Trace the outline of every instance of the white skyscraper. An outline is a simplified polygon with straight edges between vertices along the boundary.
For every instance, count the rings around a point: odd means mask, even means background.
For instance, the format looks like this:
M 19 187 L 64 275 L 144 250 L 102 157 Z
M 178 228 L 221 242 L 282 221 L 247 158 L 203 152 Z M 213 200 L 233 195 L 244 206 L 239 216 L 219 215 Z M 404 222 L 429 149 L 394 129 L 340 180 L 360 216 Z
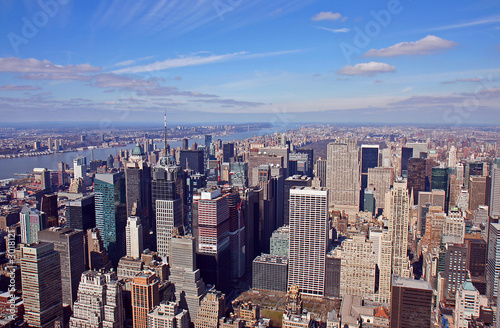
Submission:
M 143 229 L 140 218 L 136 216 L 132 216 L 127 218 L 126 233 L 126 241 L 127 257 L 136 258 L 140 258 L 143 251 Z
M 85 179 L 86 175 L 87 168 L 86 163 L 86 158 L 84 157 L 78 157 L 73 160 L 74 178 L 74 179 L 83 178 Z
M 488 305 L 488 300 L 484 295 L 480 295 L 479 291 L 475 287 L 469 279 L 464 282 L 456 293 L 455 302 L 455 311 L 454 315 L 455 319 L 455 328 L 467 328 L 472 316 L 477 317 L 479 316 L 480 306 L 487 307 Z
M 71 328 L 90 327 L 119 328 L 124 326 L 125 314 L 123 303 L 122 286 L 118 281 L 115 273 L 102 273 L 90 270 L 83 273 L 81 279 L 78 291 L 78 297 L 73 308 L 73 314 L 70 319 L 69 326 Z
M 360 174 L 359 151 L 357 145 L 357 140 L 353 139 L 338 139 L 334 142 L 329 144 L 327 150 L 327 164 L 326 185 L 330 192 L 330 196 L 329 201 L 331 206 L 352 213 L 358 212 L 359 208 L 361 183 Z
M 157 244 L 158 257 L 165 258 L 169 256 L 170 250 L 170 244 L 174 227 L 179 227 L 182 223 L 182 206 L 181 199 L 174 200 L 156 200 L 156 222 Z
M 490 217 L 500 217 L 500 158 L 496 158 L 493 163 L 491 171 L 491 182 L 490 205 Z
M 327 244 L 328 202 L 328 190 L 324 188 L 298 187 L 293 187 L 290 190 L 290 218 L 289 222 L 290 228 L 289 271 L 288 288 L 293 285 L 299 286 L 302 293 L 317 296 L 323 296 L 325 287 L 325 268 Z
M 490 305 L 496 306 L 499 287 L 500 263 L 500 223 L 490 223 L 488 241 L 488 249 L 486 274 L 487 286 L 486 295 L 490 301 Z
M 452 167 L 452 168 L 456 166 L 457 162 L 457 150 L 455 146 L 451 146 L 450 149 L 448 157 L 448 167 Z
M 392 242 L 392 274 L 407 278 L 410 278 L 410 262 L 407 254 L 408 244 L 409 218 L 410 198 L 406 183 L 395 183 L 393 189 L 386 193 L 386 198 L 385 213 L 389 223 L 389 232 Z
M 374 168 L 368 168 L 368 187 L 374 189 L 375 207 L 378 209 L 383 209 L 385 205 L 385 194 L 390 190 L 393 183 L 394 177 L 394 169 L 391 167 L 378 167 Z

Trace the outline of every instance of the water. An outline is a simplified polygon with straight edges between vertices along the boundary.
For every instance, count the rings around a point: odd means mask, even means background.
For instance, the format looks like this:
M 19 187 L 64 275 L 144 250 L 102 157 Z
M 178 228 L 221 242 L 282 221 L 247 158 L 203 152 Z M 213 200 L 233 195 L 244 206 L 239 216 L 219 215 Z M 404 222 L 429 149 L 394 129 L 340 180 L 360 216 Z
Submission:
M 78 156 L 82 156 L 87 157 L 87 164 L 91 159 L 91 150 L 87 150 L 52 154 L 29 157 L 24 157 L 5 159 L 0 159 L 0 180 L 16 177 L 13 173 L 29 173 L 33 171 L 33 168 L 46 168 L 50 170 L 57 170 L 59 162 L 63 162 L 72 166 L 73 159 Z M 276 131 L 281 132 L 285 131 L 285 126 L 272 128 L 241 132 L 236 133 L 229 135 L 217 136 L 213 135 L 213 140 L 220 139 L 224 141 L 242 140 L 252 137 L 256 135 L 260 136 L 274 133 Z M 93 149 L 94 160 L 106 160 L 110 154 L 114 156 L 121 149 L 134 149 L 134 143 L 126 146 L 113 148 Z M 189 145 L 195 142 L 199 145 L 204 145 L 204 138 L 202 139 L 189 139 Z M 175 148 L 181 146 L 181 141 L 169 141 L 170 146 Z M 162 143 L 156 145 L 160 148 L 164 147 Z

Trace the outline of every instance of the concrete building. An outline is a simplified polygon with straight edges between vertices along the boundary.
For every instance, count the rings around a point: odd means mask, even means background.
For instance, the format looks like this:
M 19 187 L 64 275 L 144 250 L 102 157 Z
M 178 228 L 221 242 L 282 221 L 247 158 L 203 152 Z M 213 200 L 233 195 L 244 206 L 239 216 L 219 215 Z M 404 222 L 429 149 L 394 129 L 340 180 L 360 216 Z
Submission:
M 144 271 L 134 277 L 132 284 L 132 304 L 133 322 L 134 328 L 148 328 L 148 320 L 147 316 L 150 311 L 159 304 L 159 280 L 154 272 L 150 271 Z
M 126 253 L 127 257 L 135 258 L 139 258 L 144 248 L 143 236 L 143 227 L 141 223 L 142 222 L 140 218 L 136 216 L 131 216 L 127 218 L 126 233 Z
M 173 302 L 162 302 L 157 306 L 147 315 L 148 319 L 148 327 L 151 328 L 189 328 L 189 315 L 187 310 L 179 308 L 177 304 Z
M 466 280 L 460 287 L 457 291 L 455 301 L 455 307 L 454 316 L 455 328 L 468 328 L 472 316 L 478 317 L 480 313 L 480 307 L 488 307 L 488 300 L 484 295 L 480 295 L 479 291 L 475 288 L 471 281 L 472 280 Z
M 211 289 L 205 296 L 202 300 L 199 307 L 198 314 L 194 323 L 195 328 L 211 328 L 218 327 L 219 319 L 224 316 L 225 306 L 225 295 L 218 291 Z
M 45 213 L 40 211 L 35 208 L 30 208 L 26 203 L 19 214 L 20 218 L 21 240 L 22 243 L 27 244 L 37 243 L 39 239 L 38 238 L 38 232 L 48 227 L 46 220 Z
M 270 241 L 270 255 L 284 256 L 289 257 L 289 249 L 290 231 L 289 226 L 283 226 L 275 230 L 272 235 Z
M 299 286 L 302 293 L 314 296 L 323 296 L 325 285 L 325 268 L 326 254 L 328 239 L 327 231 L 328 219 L 328 190 L 325 188 L 295 187 L 290 190 L 290 233 L 289 272 L 288 287 L 295 286 Z
M 489 211 L 490 209 L 489 215 L 495 218 L 500 216 L 500 158 L 496 158 L 493 163 L 491 170 L 491 186 L 489 204 Z
M 180 198 L 173 200 L 156 200 L 155 206 L 156 214 L 156 240 L 158 255 L 162 258 L 167 258 L 170 252 L 170 242 L 172 238 L 173 229 L 182 226 L 182 203 Z
M 254 259 L 252 267 L 252 288 L 254 289 L 271 290 L 285 292 L 287 291 L 288 265 L 288 258 L 282 256 L 266 254 L 262 254 Z
M 52 328 L 57 320 L 62 319 L 63 312 L 62 301 L 61 272 L 60 256 L 58 252 L 54 250 L 54 244 L 50 243 L 43 242 L 21 247 L 21 274 L 23 294 L 23 298 L 25 310 L 24 318 L 29 325 L 33 327 Z
M 488 238 L 488 255 L 486 272 L 487 286 L 487 291 L 486 296 L 487 296 L 491 306 L 497 306 L 497 301 L 499 286 L 500 266 L 500 223 L 490 223 L 489 233 Z
M 410 327 L 421 328 L 431 328 L 432 300 L 433 291 L 429 282 L 400 277 L 393 274 L 392 278 L 391 297 L 391 315 L 390 328 L 397 328 Z

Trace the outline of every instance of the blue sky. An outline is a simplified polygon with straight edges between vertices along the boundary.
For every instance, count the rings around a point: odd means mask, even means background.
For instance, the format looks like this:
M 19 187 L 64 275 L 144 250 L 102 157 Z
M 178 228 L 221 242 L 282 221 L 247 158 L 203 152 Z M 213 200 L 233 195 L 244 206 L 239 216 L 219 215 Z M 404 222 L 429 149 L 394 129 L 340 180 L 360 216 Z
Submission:
M 171 122 L 270 122 L 277 123 L 300 122 L 405 122 L 456 124 L 500 123 L 500 1 L 402 1 L 251 0 L 88 1 L 52 0 L 1 0 L 0 17 L 0 114 L 3 121 L 97 121 L 106 126 L 114 122 L 161 121 L 165 109 Z

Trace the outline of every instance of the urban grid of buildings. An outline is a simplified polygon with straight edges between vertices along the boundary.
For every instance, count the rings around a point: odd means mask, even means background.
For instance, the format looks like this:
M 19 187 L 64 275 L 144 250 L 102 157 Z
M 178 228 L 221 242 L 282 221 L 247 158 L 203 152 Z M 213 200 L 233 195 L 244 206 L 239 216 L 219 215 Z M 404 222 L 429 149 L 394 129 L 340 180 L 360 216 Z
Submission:
M 146 135 L 135 137 L 135 145 L 103 161 L 77 156 L 71 164 L 59 163 L 57 171 L 36 167 L 28 177 L 0 181 L 0 323 L 0 327 L 70 327 L 74 328 L 167 327 L 229 327 L 428 327 L 500 327 L 500 168 L 499 131 L 464 127 L 460 132 L 447 128 L 397 127 L 345 127 L 326 125 L 305 125 L 295 130 L 228 142 L 205 135 L 203 144 L 191 143 L 185 137 L 180 148 L 169 147 L 166 124 L 160 144 Z M 36 140 L 36 148 L 58 146 L 63 140 Z

